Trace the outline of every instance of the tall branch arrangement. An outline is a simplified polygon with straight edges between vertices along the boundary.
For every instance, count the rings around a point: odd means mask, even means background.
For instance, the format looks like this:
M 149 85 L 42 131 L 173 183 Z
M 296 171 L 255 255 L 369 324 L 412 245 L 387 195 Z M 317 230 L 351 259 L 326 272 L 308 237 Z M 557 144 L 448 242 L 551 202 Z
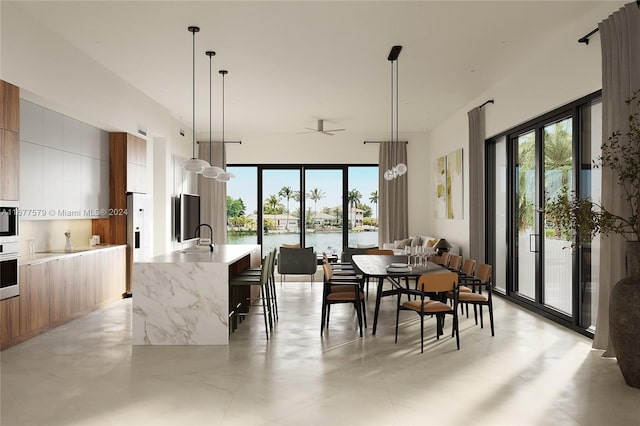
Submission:
M 624 135 L 620 130 L 616 131 L 602 144 L 600 156 L 593 161 L 594 168 L 609 168 L 614 171 L 618 183 L 622 189 L 623 197 L 629 207 L 626 213 L 612 211 L 602 204 L 591 199 L 578 197 L 573 191 L 570 195 L 567 190 L 554 199 L 548 202 L 545 211 L 548 220 L 564 232 L 575 234 L 578 245 L 590 242 L 596 234 L 606 235 L 615 234 L 620 235 L 628 241 L 640 241 L 640 118 L 637 112 L 629 115 L 628 122 L 628 130 Z M 640 89 L 625 101 L 629 105 L 634 105 L 640 109 Z M 622 145 L 623 137 L 627 137 L 627 143 Z

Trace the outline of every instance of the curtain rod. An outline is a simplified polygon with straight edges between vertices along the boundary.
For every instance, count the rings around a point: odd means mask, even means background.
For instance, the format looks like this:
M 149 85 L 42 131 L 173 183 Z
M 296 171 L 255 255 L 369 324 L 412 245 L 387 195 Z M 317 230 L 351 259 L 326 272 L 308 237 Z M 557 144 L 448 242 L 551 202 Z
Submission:
M 593 35 L 599 31 L 599 28 L 596 28 L 578 40 L 579 43 L 584 43 L 588 45 L 589 43 L 589 38 Z M 637 7 L 640 8 L 640 0 L 636 0 L 635 2 Z
M 207 143 L 211 142 L 212 143 L 216 143 L 233 144 L 242 144 L 242 141 L 223 141 L 225 142 L 219 141 L 197 141 L 198 145 L 201 142 Z
M 478 108 L 482 108 L 488 104 L 491 103 L 489 104 L 494 104 L 494 100 L 492 99 L 485 101 L 483 104 L 478 107 Z
M 363 144 L 372 144 L 389 143 L 393 141 L 364 141 Z M 408 144 L 408 141 L 397 141 L 403 143 Z

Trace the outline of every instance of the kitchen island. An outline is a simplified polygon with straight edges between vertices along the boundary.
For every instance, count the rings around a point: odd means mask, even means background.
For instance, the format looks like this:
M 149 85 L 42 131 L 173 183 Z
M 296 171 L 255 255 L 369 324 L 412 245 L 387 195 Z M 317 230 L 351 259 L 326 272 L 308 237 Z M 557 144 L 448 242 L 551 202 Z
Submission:
M 213 253 L 203 248 L 190 248 L 169 253 L 133 263 L 133 345 L 228 345 L 229 327 L 229 278 L 246 268 L 260 266 L 261 245 L 218 245 Z

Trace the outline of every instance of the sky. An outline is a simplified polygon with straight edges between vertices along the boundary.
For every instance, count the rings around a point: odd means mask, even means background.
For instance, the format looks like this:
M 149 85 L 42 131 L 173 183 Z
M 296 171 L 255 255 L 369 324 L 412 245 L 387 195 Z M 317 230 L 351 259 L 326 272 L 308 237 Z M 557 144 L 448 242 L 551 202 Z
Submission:
M 306 169 L 306 189 L 307 193 L 315 187 L 325 192 L 325 197 L 317 202 L 318 212 L 324 207 L 335 207 L 342 204 L 341 192 L 342 188 L 342 170 L 322 170 Z M 236 166 L 227 168 L 237 176 L 227 183 L 227 195 L 242 199 L 246 207 L 247 214 L 251 213 L 257 209 L 257 168 Z M 372 207 L 373 217 L 376 213 L 376 206 L 369 201 L 370 193 L 378 190 L 378 167 L 349 167 L 349 189 L 358 189 L 362 195 L 361 202 Z M 264 170 L 263 189 L 264 198 L 277 194 L 284 187 L 289 186 L 295 191 L 299 190 L 300 170 L 277 169 L 275 170 Z M 307 208 L 314 208 L 314 202 L 307 198 Z M 295 201 L 291 200 L 289 207 L 291 211 L 295 210 Z M 282 199 L 281 203 L 286 206 L 286 199 Z

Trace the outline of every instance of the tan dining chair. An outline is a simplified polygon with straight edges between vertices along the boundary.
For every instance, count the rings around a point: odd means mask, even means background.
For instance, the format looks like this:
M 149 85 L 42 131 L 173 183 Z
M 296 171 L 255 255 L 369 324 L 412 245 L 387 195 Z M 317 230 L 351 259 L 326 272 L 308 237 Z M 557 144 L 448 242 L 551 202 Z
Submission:
M 449 269 L 454 272 L 458 273 L 460 270 L 462 266 L 462 256 L 456 255 L 451 255 L 449 256 L 449 260 L 448 269 Z
M 394 255 L 394 251 L 391 249 L 368 249 L 366 252 L 366 254 L 371 255 Z
M 368 249 L 366 252 L 367 255 L 388 255 L 393 256 L 395 252 L 391 249 L 387 249 L 371 248 L 373 249 Z M 369 278 L 367 277 L 364 282 L 365 292 L 365 296 L 368 301 L 369 285 Z
M 328 263 L 323 263 L 324 277 L 323 297 L 322 302 L 321 333 L 322 337 L 324 329 L 329 327 L 330 310 L 331 304 L 340 304 L 349 303 L 353 304 L 357 314 L 360 337 L 363 337 L 363 322 L 366 329 L 366 312 L 365 307 L 364 294 L 361 290 L 361 278 L 354 276 L 350 278 L 344 277 L 334 277 L 332 269 Z
M 458 299 L 457 283 L 458 281 L 458 274 L 451 272 L 445 273 L 431 273 L 423 274 L 419 277 L 416 290 L 414 290 L 395 284 L 394 285 L 398 291 L 397 303 L 395 343 L 397 343 L 398 337 L 399 316 L 400 310 L 410 310 L 415 312 L 420 316 L 421 352 L 424 353 L 424 317 L 427 315 L 436 317 L 436 338 L 439 339 L 444 325 L 444 318 L 447 314 L 453 316 L 452 337 L 455 335 L 456 339 L 457 349 L 460 350 L 457 309 Z M 446 303 L 446 294 L 452 291 L 454 303 L 452 307 Z M 412 295 L 417 296 L 412 300 L 401 303 L 402 294 Z
M 430 256 L 428 258 L 429 261 L 445 267 L 449 267 L 450 256 L 449 252 L 444 252 L 440 255 Z
M 466 305 L 467 313 L 470 305 L 474 306 L 474 313 L 476 325 L 478 324 L 478 314 L 477 309 L 479 306 L 480 314 L 480 325 L 483 329 L 483 306 L 488 306 L 490 322 L 492 336 L 494 336 L 494 324 L 492 300 L 492 279 L 491 281 L 492 266 L 487 264 L 482 264 L 478 266 L 476 275 L 471 278 L 461 278 L 460 282 L 476 291 L 470 292 L 459 293 L 458 298 L 458 303 Z M 487 293 L 482 293 L 483 287 Z

